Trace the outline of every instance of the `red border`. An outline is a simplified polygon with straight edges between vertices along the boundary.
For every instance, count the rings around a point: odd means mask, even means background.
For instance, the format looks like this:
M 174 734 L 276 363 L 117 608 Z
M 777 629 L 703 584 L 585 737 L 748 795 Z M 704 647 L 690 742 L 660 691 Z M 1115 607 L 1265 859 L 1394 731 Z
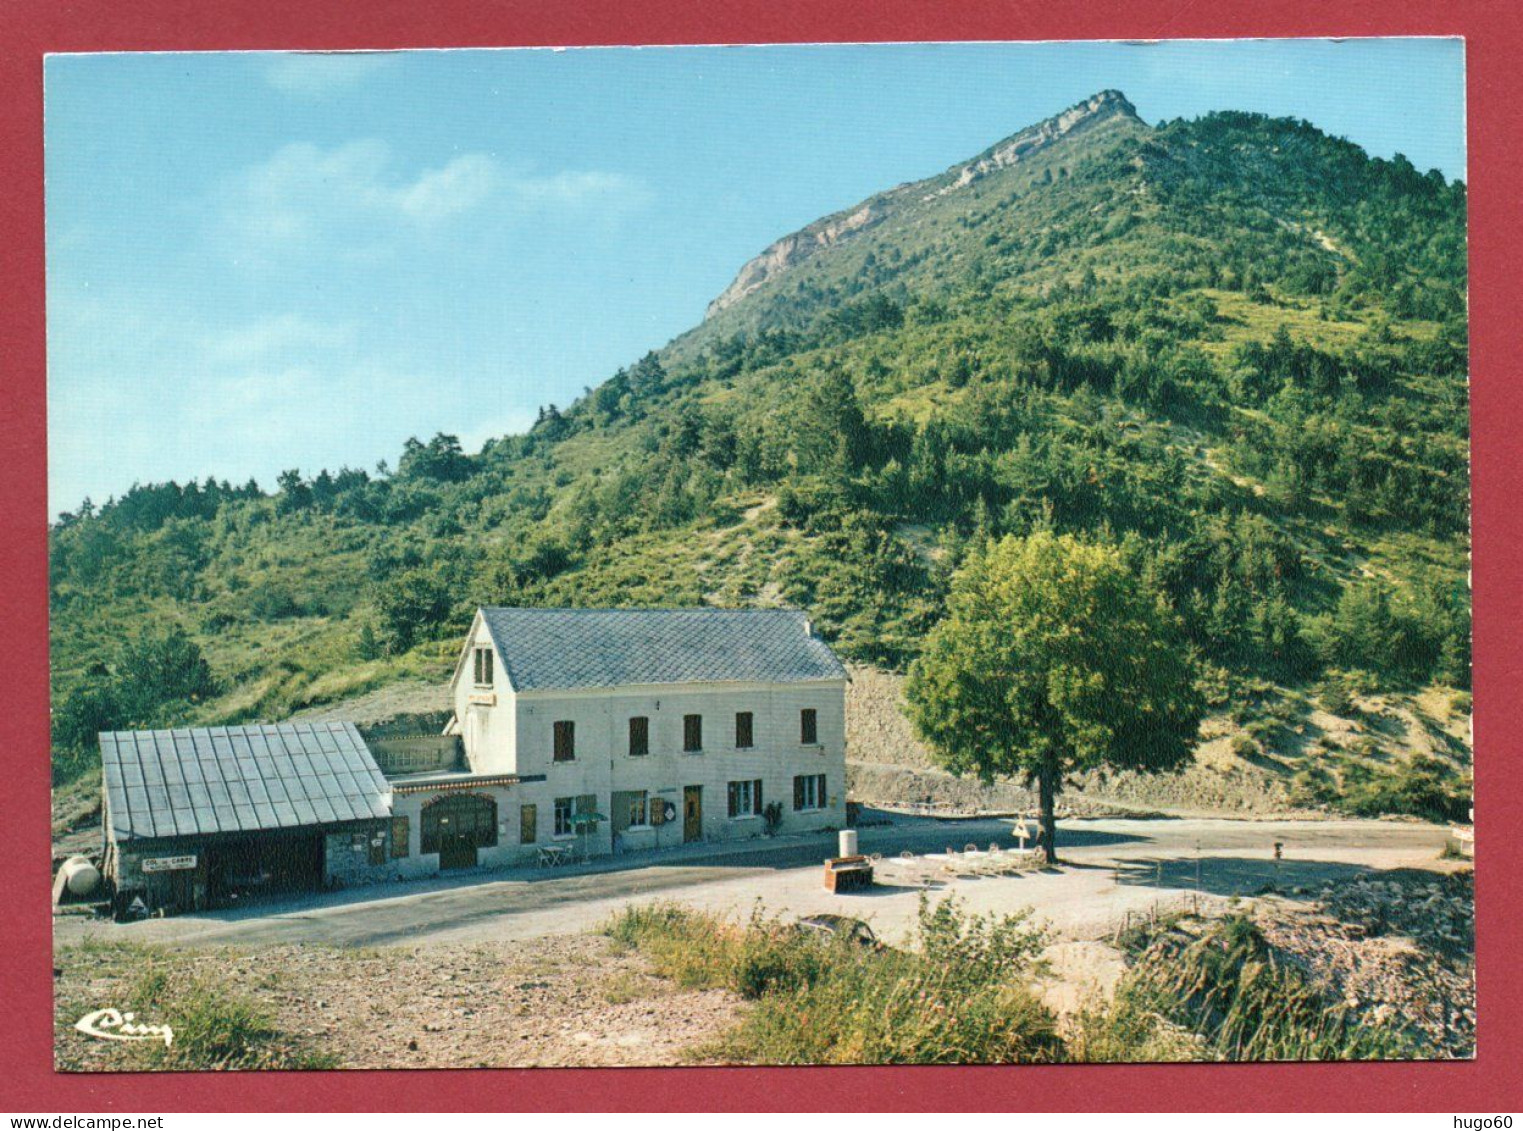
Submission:
M 1505 1111 L 1519 1109 L 1523 975 L 1513 957 L 1520 948 L 1517 828 L 1523 807 L 1506 778 L 1510 741 L 1523 735 L 1523 702 L 1515 681 L 1523 666 L 1523 570 L 1516 555 L 1523 530 L 1523 464 L 1508 448 L 1523 431 L 1523 385 L 1510 370 L 1523 351 L 1517 312 L 1523 231 L 1520 225 L 1523 7 L 1505 0 L 1265 0 L 1201 5 L 1182 0 L 1129 0 L 1119 14 L 1089 0 L 974 0 L 952 7 L 911 0 L 629 2 L 577 0 L 538 6 L 519 0 L 390 0 L 320 7 L 311 0 L 263 0 L 256 4 L 179 0 L 10 0 L 0 30 L 0 294 L 0 585 L 13 596 L 0 619 L 0 664 L 7 693 L 0 729 L 6 776 L 0 807 L 8 913 L 0 917 L 0 989 L 8 1054 L 0 1080 L 0 1106 L 15 1111 L 538 1110 L 1003 1110 L 1340 1110 Z M 51 1070 L 50 924 L 37 893 L 47 889 L 47 711 L 44 283 L 41 56 L 49 51 L 551 45 L 578 44 L 1135 38 L 1462 33 L 1468 39 L 1472 281 L 1477 739 L 1481 753 L 1477 774 L 1487 830 L 1479 844 L 1480 1053 L 1472 1064 L 825 1069 L 543 1070 L 204 1075 L 195 1077 L 58 1075 Z

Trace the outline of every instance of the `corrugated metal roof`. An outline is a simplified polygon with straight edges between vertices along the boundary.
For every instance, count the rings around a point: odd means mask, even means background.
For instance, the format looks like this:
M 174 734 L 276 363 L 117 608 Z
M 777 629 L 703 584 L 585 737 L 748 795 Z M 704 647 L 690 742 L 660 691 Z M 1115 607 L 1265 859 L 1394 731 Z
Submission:
M 110 822 L 116 838 L 181 836 L 263 830 L 390 816 L 389 787 L 353 723 L 331 722 L 101 733 L 99 737 Z
M 512 687 L 519 691 L 701 682 L 799 682 L 845 679 L 846 672 L 827 644 L 811 633 L 804 613 L 788 609 L 530 609 L 489 607 L 480 609 Z

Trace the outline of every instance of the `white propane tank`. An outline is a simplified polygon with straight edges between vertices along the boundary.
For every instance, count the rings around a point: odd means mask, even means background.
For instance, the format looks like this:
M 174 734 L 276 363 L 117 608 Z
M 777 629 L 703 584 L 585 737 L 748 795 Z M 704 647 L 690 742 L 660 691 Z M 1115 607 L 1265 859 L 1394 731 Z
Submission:
M 856 829 L 845 829 L 839 831 L 839 857 L 849 857 L 858 855 L 858 834 Z
M 101 881 L 101 874 L 88 858 L 81 856 L 68 858 L 60 870 L 68 891 L 75 896 L 88 896 L 97 889 Z

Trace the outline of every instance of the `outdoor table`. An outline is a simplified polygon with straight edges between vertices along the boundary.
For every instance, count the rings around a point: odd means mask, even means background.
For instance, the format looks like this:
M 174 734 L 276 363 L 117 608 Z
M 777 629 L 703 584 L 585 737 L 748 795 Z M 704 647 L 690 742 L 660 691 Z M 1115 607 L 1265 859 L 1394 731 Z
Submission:
M 570 858 L 571 850 L 570 846 L 562 845 L 544 845 L 538 851 L 540 866 L 549 867 L 555 867 Z
M 957 875 L 957 856 L 941 853 L 925 854 L 923 859 L 932 864 L 939 870 L 945 870 Z
M 989 865 L 996 859 L 989 852 L 974 849 L 963 853 L 958 859 L 965 871 L 974 874 L 984 874 Z

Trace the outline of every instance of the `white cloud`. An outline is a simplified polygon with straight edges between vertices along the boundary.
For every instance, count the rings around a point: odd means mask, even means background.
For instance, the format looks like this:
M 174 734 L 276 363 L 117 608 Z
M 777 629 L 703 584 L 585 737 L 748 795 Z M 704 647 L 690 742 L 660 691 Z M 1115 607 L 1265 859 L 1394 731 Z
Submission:
M 277 355 L 334 348 L 350 343 L 354 337 L 354 327 L 319 323 L 298 314 L 286 313 L 203 337 L 202 343 L 206 359 L 211 362 L 235 364 L 255 362 Z
M 479 452 L 487 440 L 527 433 L 536 421 L 537 412 L 526 409 L 516 409 L 499 405 L 499 410 L 489 417 L 477 417 L 458 432 L 463 450 L 473 454 Z
M 285 53 L 273 56 L 265 62 L 263 73 L 266 81 L 271 87 L 284 93 L 307 97 L 317 97 L 356 86 L 389 63 L 393 56 L 382 53 L 352 52 L 328 52 L 324 53 Z
M 648 205 L 652 195 L 641 181 L 617 172 L 569 169 L 542 174 L 531 167 L 510 168 L 488 153 L 474 152 L 457 155 L 441 165 L 409 172 L 400 169 L 388 144 L 369 138 L 326 149 L 306 142 L 285 145 L 264 162 L 245 170 L 224 186 L 217 214 L 225 235 L 232 236 L 234 258 L 259 263 L 297 249 L 375 263 L 408 232 L 425 233 L 451 220 L 492 206 L 492 216 L 505 219 L 593 210 L 606 218 Z
M 500 171 L 496 161 L 483 154 L 467 154 L 452 160 L 441 168 L 425 172 L 412 183 L 396 191 L 396 204 L 407 215 L 421 222 L 434 222 L 474 208 L 489 197 L 500 180 Z
M 522 173 L 509 179 L 506 187 L 524 205 L 580 207 L 590 205 L 609 206 L 623 210 L 631 210 L 648 204 L 652 198 L 648 188 L 638 180 L 618 173 L 594 171 L 565 171 L 543 176 Z
M 299 466 L 309 474 L 324 466 L 367 466 L 409 434 L 444 426 L 460 414 L 459 405 L 441 396 L 444 376 L 398 351 L 370 342 L 351 325 L 327 323 L 292 312 L 219 328 L 122 304 L 108 305 L 57 291 L 49 311 L 49 494 L 53 510 L 73 509 L 87 493 L 100 502 L 131 484 L 214 476 L 240 482 L 253 475 L 268 487 L 281 467 Z

